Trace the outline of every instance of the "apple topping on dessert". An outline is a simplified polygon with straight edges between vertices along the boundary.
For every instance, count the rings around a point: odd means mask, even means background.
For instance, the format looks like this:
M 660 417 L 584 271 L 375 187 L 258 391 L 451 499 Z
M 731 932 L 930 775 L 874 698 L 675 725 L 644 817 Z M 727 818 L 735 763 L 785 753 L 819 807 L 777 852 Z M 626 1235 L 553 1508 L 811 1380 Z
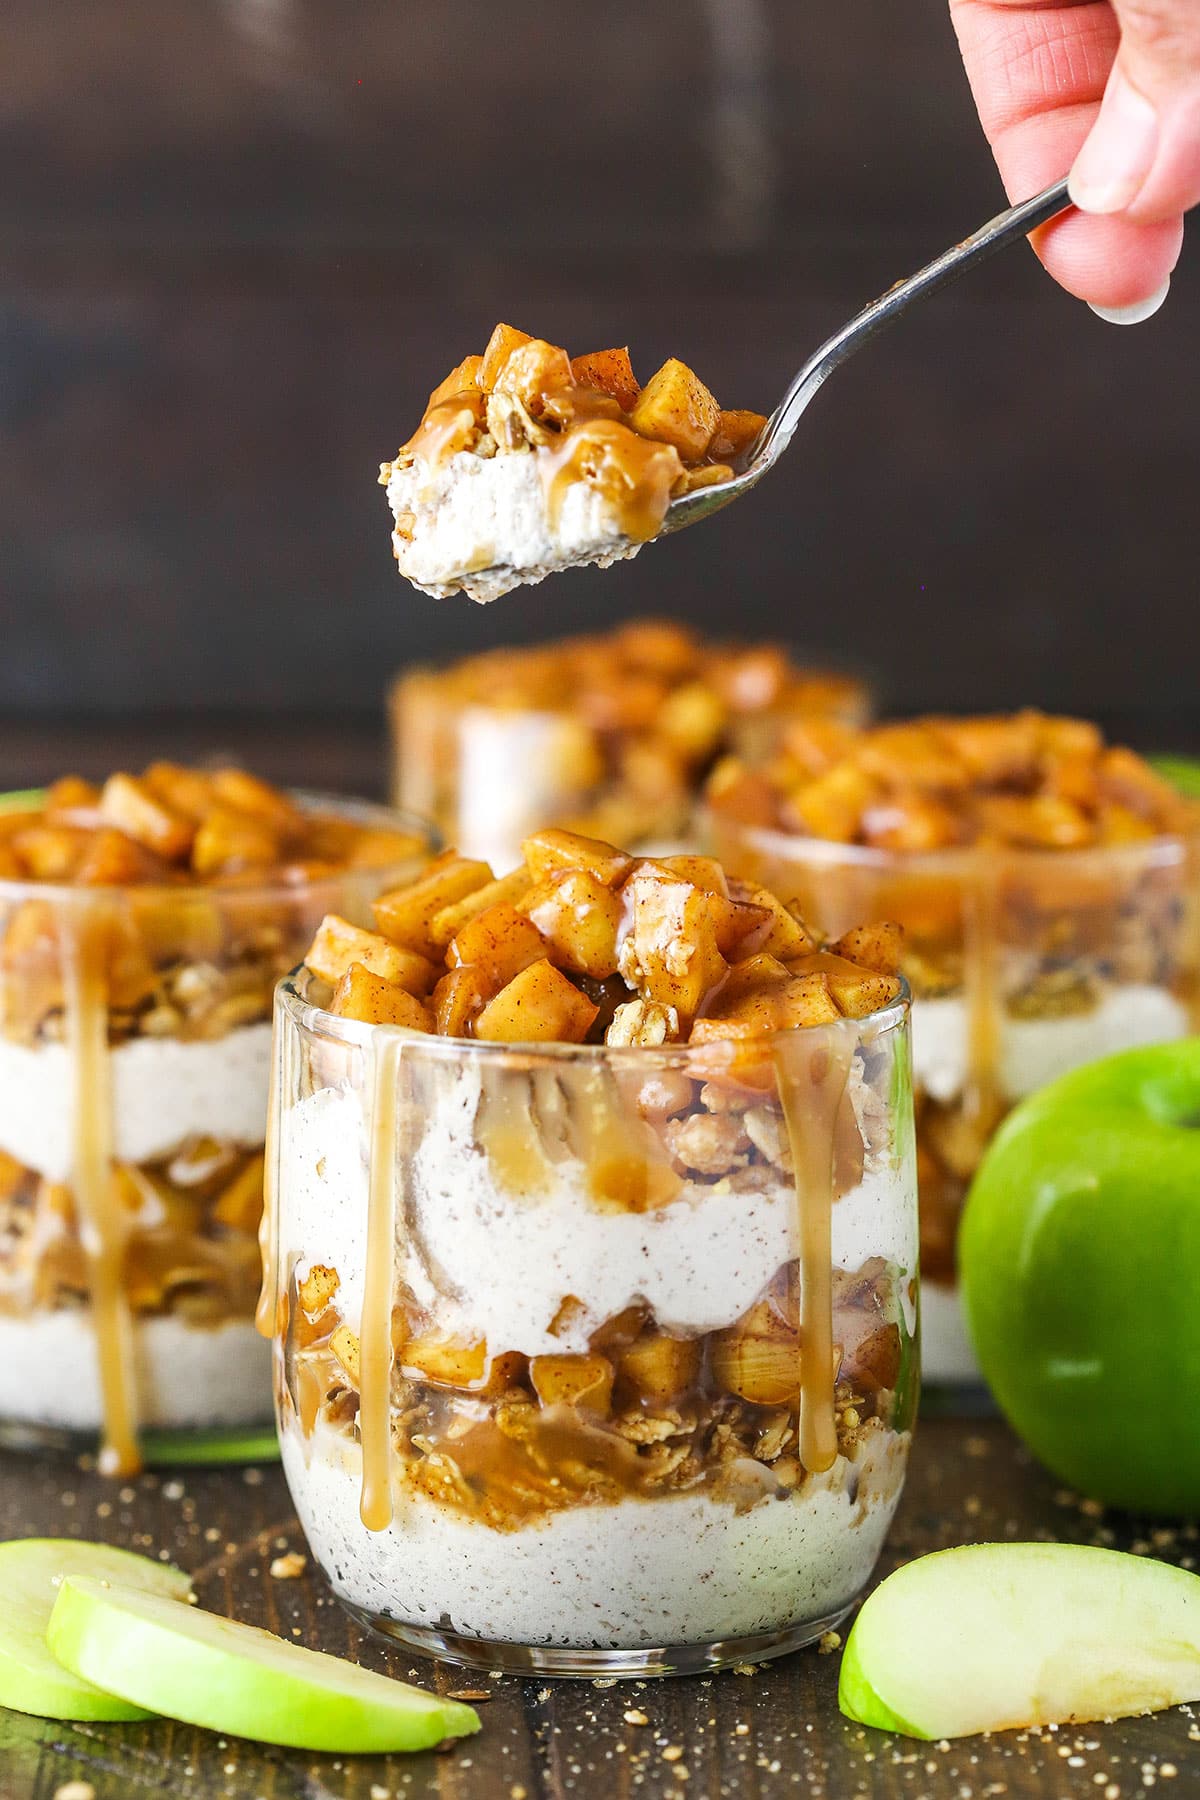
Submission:
M 857 723 L 869 710 L 863 684 L 844 674 L 800 665 L 781 643 L 707 640 L 676 620 L 642 618 L 597 635 L 570 637 L 526 647 L 493 650 L 441 667 L 405 671 L 392 691 L 397 799 L 435 821 L 446 840 L 494 862 L 511 862 L 528 833 L 549 821 L 623 844 L 669 841 L 686 833 L 702 781 L 717 761 L 733 753 L 759 761 L 777 745 L 785 722 L 801 716 Z
M 366 917 L 369 899 L 425 859 L 428 839 L 391 815 L 298 799 L 237 767 L 196 769 L 159 761 L 137 775 L 121 771 L 97 785 L 69 775 L 27 804 L 0 810 L 0 1331 L 11 1379 L 1 1415 L 32 1427 L 107 1431 L 104 1467 L 130 1469 L 137 1461 L 137 1426 L 233 1426 L 263 1419 L 270 1401 L 265 1370 L 229 1373 L 248 1350 L 253 1355 L 273 991 L 330 905 Z
M 961 718 L 934 716 L 860 730 L 829 720 L 797 720 L 784 728 L 779 755 L 759 770 L 729 759 L 714 770 L 707 790 L 712 807 L 743 821 L 842 843 L 913 854 L 973 845 L 1043 850 L 1067 850 L 1144 841 L 1187 828 L 1196 811 L 1142 759 L 1128 748 L 1107 745 L 1098 728 L 1084 721 L 1028 711 L 1007 715 Z
M 709 1044 L 715 1040 L 758 1039 L 792 1027 L 818 1025 L 883 1010 L 900 995 L 898 928 L 887 924 L 860 927 L 828 944 L 789 907 L 753 884 L 728 879 L 718 862 L 698 854 L 635 859 L 609 844 L 554 827 L 526 839 L 524 867 L 498 880 L 488 865 L 447 850 L 406 886 L 380 896 L 374 904 L 377 932 L 358 930 L 334 914 L 325 918 L 306 956 L 309 969 L 334 988 L 329 1010 L 340 1016 L 453 1036 L 508 1043 Z
M 564 567 L 628 557 L 658 534 L 672 496 L 730 478 L 767 421 L 759 413 L 723 410 L 699 378 L 679 359 L 669 358 L 642 388 L 636 380 L 627 349 L 604 350 L 571 359 L 563 348 L 499 323 L 482 355 L 467 356 L 433 391 L 417 432 L 379 472 L 394 514 L 393 546 L 399 569 L 415 586 L 439 598 L 461 590 L 482 603 Z

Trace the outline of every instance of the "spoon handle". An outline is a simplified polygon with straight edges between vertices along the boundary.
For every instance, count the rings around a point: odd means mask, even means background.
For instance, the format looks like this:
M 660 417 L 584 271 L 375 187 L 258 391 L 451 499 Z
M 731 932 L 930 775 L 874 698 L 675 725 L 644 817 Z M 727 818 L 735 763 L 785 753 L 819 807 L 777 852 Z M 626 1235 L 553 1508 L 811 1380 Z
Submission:
M 970 267 L 1055 217 L 1070 205 L 1066 178 L 1031 198 L 1004 211 L 906 279 L 901 280 L 869 304 L 821 346 L 798 373 L 768 425 L 755 456 L 771 464 L 786 447 L 806 406 L 829 374 L 857 350 L 903 314 L 911 304 L 949 285 Z

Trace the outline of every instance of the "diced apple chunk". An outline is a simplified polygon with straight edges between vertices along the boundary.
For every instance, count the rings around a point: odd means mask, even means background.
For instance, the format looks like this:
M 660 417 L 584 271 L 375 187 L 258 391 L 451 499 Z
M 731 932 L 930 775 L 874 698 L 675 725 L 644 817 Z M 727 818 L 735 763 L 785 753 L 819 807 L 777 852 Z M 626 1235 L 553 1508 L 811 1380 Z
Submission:
M 507 875 L 473 890 L 435 915 L 430 927 L 430 936 L 439 947 L 447 947 L 467 923 L 493 906 L 506 905 L 517 906 L 532 885 L 532 877 L 523 865 Z
M 267 868 L 279 861 L 280 845 L 276 831 L 267 820 L 223 806 L 214 806 L 197 829 L 192 844 L 192 867 L 197 874 L 211 877 L 223 874 L 233 874 L 256 868 Z
M 735 459 L 752 446 L 767 422 L 766 416 L 744 409 L 721 409 L 707 451 L 712 457 L 725 460 Z
M 487 1041 L 526 1042 L 584 1042 L 599 1009 L 545 958 L 524 969 L 484 1007 L 475 1022 L 475 1037 Z
M 595 388 L 615 398 L 626 412 L 635 405 L 640 389 L 634 374 L 628 348 L 622 347 L 587 354 L 572 359 L 571 368 L 575 381 L 582 386 Z
M 169 861 L 183 857 L 191 846 L 195 829 L 193 823 L 153 796 L 143 783 L 124 773 L 117 773 L 108 778 L 101 793 L 99 811 L 102 817 L 128 836 Z
M 689 367 L 675 358 L 669 358 L 641 391 L 630 415 L 630 424 L 640 435 L 673 445 L 685 462 L 698 462 L 706 453 L 719 419 L 720 409 L 714 397 Z
M 452 966 L 473 965 L 484 983 L 494 991 L 504 986 L 523 969 L 546 956 L 547 948 L 537 924 L 511 905 L 501 904 L 490 907 L 465 924 L 448 946 L 446 959 Z
M 393 1025 L 424 1032 L 432 1032 L 434 1028 L 433 1012 L 395 981 L 373 972 L 360 963 L 353 961 L 339 981 L 329 1007 L 332 1013 L 366 1023 Z
M 623 1399 L 627 1393 L 653 1401 L 668 1401 L 692 1386 L 699 1376 L 702 1358 L 702 1344 L 694 1339 L 676 1338 L 660 1332 L 647 1331 L 620 1354 L 616 1368 Z
M 633 858 L 609 843 L 560 828 L 546 828 L 526 838 L 522 845 L 522 852 L 532 879 L 539 882 L 563 870 L 583 869 L 607 886 L 617 887 L 633 868 Z
M 363 969 L 412 991 L 425 992 L 432 986 L 436 971 L 429 961 L 392 943 L 383 935 L 357 927 L 337 914 L 327 914 L 322 922 L 305 959 L 310 969 L 324 980 L 336 985 L 354 962 L 361 965 Z
M 430 394 L 426 410 L 430 410 L 466 390 L 480 386 L 480 375 L 484 360 L 481 355 L 472 355 L 465 358 Z
M 529 335 L 500 322 L 495 328 L 487 345 L 476 377 L 477 385 L 485 392 L 493 392 L 499 374 L 513 351 L 522 345 L 532 341 Z
M 544 1407 L 559 1405 L 576 1407 L 603 1415 L 609 1411 L 614 1379 L 613 1365 L 604 1357 L 597 1355 L 544 1355 L 533 1358 L 530 1363 L 530 1379 L 540 1404 Z
M 445 1036 L 464 1037 L 471 1035 L 475 1021 L 489 998 L 482 985 L 479 974 L 474 968 L 464 966 L 452 970 L 440 980 L 433 991 L 432 1004 L 438 1033 Z
M 900 971 L 904 932 L 901 926 L 893 922 L 880 922 L 852 928 L 826 947 L 830 952 L 870 970 L 889 975 L 896 975 Z
M 372 909 L 378 928 L 394 941 L 427 957 L 435 958 L 444 946 L 438 943 L 433 930 L 433 920 L 449 906 L 492 881 L 492 871 L 487 863 L 460 857 L 451 851 L 436 859 L 417 880 L 382 896 L 374 902 Z
M 625 885 L 624 893 L 632 905 L 632 927 L 622 946 L 622 974 L 646 997 L 676 1009 L 682 1022 L 694 1019 L 709 994 L 720 985 L 729 967 L 720 951 L 707 897 L 689 882 L 656 874 L 651 867 L 638 869 Z
M 624 912 L 622 896 L 583 869 L 563 872 L 535 886 L 524 902 L 529 921 L 554 954 L 552 959 L 594 978 L 603 979 L 614 974 L 617 968 L 617 938 Z

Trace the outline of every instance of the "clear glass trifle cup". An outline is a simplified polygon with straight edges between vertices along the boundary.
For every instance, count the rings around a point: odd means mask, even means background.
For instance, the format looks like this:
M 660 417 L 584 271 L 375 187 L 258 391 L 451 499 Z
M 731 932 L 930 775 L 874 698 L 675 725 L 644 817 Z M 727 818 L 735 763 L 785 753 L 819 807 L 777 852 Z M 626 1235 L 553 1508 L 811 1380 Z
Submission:
M 158 763 L 141 776 L 115 775 L 101 788 L 70 777 L 23 805 L 0 810 L 0 1336 L 7 1378 L 0 1406 L 0 1437 L 7 1443 L 101 1443 L 101 1468 L 118 1475 L 136 1470 L 150 1432 L 162 1454 L 186 1455 L 198 1432 L 229 1435 L 270 1424 L 270 1361 L 254 1331 L 274 987 L 330 908 L 368 918 L 371 898 L 427 861 L 433 848 L 427 828 L 388 810 L 320 796 L 288 795 L 235 768 L 207 772 Z
M 562 825 L 631 846 L 664 846 L 686 836 L 703 779 L 719 756 L 730 752 L 758 759 L 772 753 L 788 720 L 817 717 L 858 725 L 872 714 L 871 696 L 865 681 L 836 670 L 807 666 L 779 644 L 707 641 L 676 621 L 640 619 L 602 634 L 486 652 L 443 667 L 406 670 L 392 689 L 393 790 L 397 803 L 434 820 L 446 840 L 503 868 L 518 860 L 523 838 L 546 824 Z
M 263 1321 L 275 1336 L 277 1417 L 285 1471 L 310 1547 L 342 1601 L 361 1618 L 416 1650 L 475 1665 L 581 1675 L 685 1672 L 779 1653 L 817 1637 L 844 1615 L 870 1576 L 900 1494 L 917 1397 L 917 1222 L 904 984 L 811 945 L 785 960 L 742 942 L 709 1009 L 694 1018 L 648 990 L 682 992 L 693 974 L 651 969 L 653 928 L 636 943 L 646 915 L 669 889 L 681 943 L 703 943 L 703 901 L 722 900 L 724 927 L 799 933 L 782 906 L 774 918 L 698 857 L 636 862 L 625 856 L 597 884 L 613 897 L 618 945 L 582 972 L 545 894 L 566 885 L 578 919 L 582 868 L 511 876 L 450 904 L 459 935 L 438 946 L 432 885 L 457 869 L 444 859 L 401 928 L 401 955 L 445 962 L 447 971 L 409 1013 L 356 958 L 386 967 L 379 949 L 324 940 L 277 992 L 273 1191 L 267 1214 Z M 521 963 L 513 917 L 542 923 L 553 956 Z
M 1197 813 L 1129 749 L 1108 745 L 1090 723 L 1029 712 L 985 718 L 929 718 L 878 727 L 857 734 L 793 737 L 786 756 L 755 770 L 731 762 L 713 772 L 704 824 L 706 843 L 737 875 L 794 893 L 807 916 L 834 933 L 862 916 L 887 916 L 904 926 L 902 965 L 913 995 L 913 1072 L 921 1214 L 923 1376 L 928 1383 L 973 1384 L 980 1376 L 957 1301 L 956 1244 L 959 1219 L 973 1175 L 998 1126 L 1016 1103 L 1058 1076 L 1114 1051 L 1180 1038 L 1195 1028 L 1200 958 L 1200 842 Z

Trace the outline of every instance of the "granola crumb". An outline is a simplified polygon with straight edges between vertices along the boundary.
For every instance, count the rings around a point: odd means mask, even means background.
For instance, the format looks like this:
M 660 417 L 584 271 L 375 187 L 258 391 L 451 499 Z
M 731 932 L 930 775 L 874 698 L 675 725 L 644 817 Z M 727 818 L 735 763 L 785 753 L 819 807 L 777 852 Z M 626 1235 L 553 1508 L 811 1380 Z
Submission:
M 840 1648 L 843 1640 L 840 1634 L 835 1630 L 829 1630 L 822 1634 L 818 1643 L 818 1652 L 822 1655 L 829 1655 Z
M 758 1672 L 758 1665 L 751 1663 L 741 1663 L 732 1666 L 732 1673 L 742 1676 L 752 1676 Z
M 269 1566 L 269 1573 L 273 1578 L 283 1580 L 292 1579 L 301 1575 L 307 1566 L 307 1557 L 300 1552 L 290 1551 L 273 1559 Z
M 482 1703 L 490 1701 L 494 1696 L 493 1691 L 476 1688 L 455 1688 L 447 1691 L 446 1698 L 466 1703 Z
M 743 1721 L 738 1721 L 734 1728 L 735 1735 L 740 1736 L 745 1736 L 750 1734 L 750 1725 Z
M 677 1762 L 682 1758 L 684 1751 L 682 1745 L 670 1744 L 663 1748 L 661 1754 L 663 1760 L 670 1762 Z
M 639 1709 L 626 1709 L 623 1714 L 624 1722 L 631 1726 L 645 1726 L 649 1724 L 648 1716 Z

